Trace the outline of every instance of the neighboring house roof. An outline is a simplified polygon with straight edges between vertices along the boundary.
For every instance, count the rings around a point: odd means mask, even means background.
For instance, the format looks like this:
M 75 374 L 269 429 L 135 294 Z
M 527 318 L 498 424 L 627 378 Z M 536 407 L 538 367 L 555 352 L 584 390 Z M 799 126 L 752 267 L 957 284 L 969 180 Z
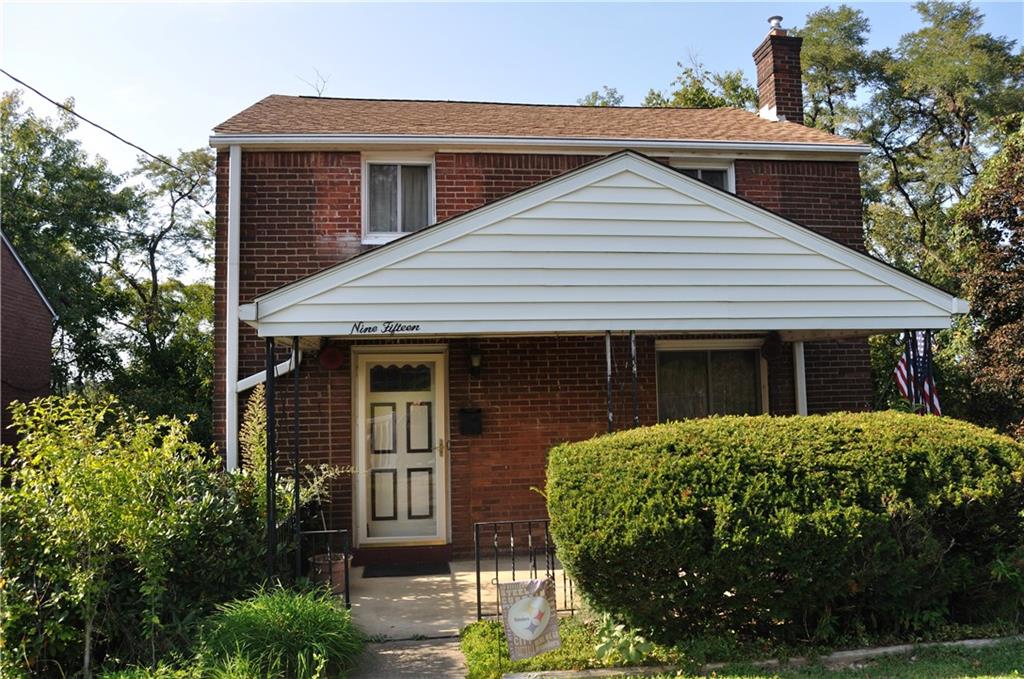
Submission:
M 967 312 L 966 302 L 776 214 L 689 177 L 635 152 L 620 152 L 406 237 L 263 295 L 241 309 L 241 316 L 264 336 L 413 335 L 626 331 L 881 331 L 949 327 L 952 314 Z
M 16 251 L 6 236 L 0 231 L 0 238 L 3 244 L 8 250 L 47 308 L 52 316 L 55 321 L 58 316 L 54 309 L 27 267 L 18 255 Z
M 542 139 L 589 140 L 737 142 L 780 144 L 819 145 L 864 151 L 865 147 L 860 143 L 800 124 L 766 120 L 751 112 L 734 108 L 700 109 L 546 105 L 447 101 L 356 99 L 270 95 L 214 128 L 215 136 L 248 135 L 309 135 L 414 137 L 492 140 L 497 139 L 537 140 Z

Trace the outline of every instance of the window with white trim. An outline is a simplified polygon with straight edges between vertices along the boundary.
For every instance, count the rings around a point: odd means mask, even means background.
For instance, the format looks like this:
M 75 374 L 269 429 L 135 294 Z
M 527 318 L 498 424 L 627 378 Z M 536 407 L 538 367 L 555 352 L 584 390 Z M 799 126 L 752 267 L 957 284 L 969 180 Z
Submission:
M 686 175 L 725 191 L 732 191 L 729 185 L 728 173 L 728 169 L 710 168 L 689 168 L 679 167 L 678 170 Z
M 755 349 L 703 349 L 699 350 L 658 350 L 657 358 L 658 421 L 677 420 L 715 415 L 757 414 L 762 412 L 762 377 L 760 351 Z
M 364 238 L 369 241 L 386 241 L 404 234 L 418 231 L 434 222 L 434 183 L 432 162 L 428 160 L 412 160 L 381 158 L 368 158 L 364 164 Z

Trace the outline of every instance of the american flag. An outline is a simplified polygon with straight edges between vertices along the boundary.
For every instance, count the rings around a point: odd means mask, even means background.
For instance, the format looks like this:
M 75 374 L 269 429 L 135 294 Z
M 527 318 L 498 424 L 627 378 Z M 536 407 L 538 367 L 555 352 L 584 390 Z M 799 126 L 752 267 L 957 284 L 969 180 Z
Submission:
M 894 371 L 895 380 L 902 397 L 906 399 L 918 410 L 925 414 L 942 415 L 941 407 L 932 369 L 931 331 L 905 333 L 904 349 Z

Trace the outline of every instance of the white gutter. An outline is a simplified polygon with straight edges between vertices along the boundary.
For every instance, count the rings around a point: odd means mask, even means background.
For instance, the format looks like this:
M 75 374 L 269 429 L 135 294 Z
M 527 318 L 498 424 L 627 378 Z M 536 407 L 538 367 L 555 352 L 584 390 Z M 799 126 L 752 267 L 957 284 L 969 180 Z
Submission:
M 239 302 L 241 167 L 241 146 L 231 145 L 229 152 L 228 197 L 226 310 L 225 322 L 226 334 L 225 357 L 225 465 L 228 472 L 238 468 L 238 403 L 236 386 L 238 377 L 238 342 L 239 330 L 238 307 Z
M 213 134 L 209 139 L 210 146 L 245 145 L 276 146 L 281 145 L 349 145 L 355 146 L 394 145 L 450 146 L 455 145 L 503 147 L 525 146 L 603 148 L 639 148 L 655 150 L 690 150 L 743 152 L 748 151 L 784 151 L 850 154 L 863 155 L 870 152 L 870 146 L 861 144 L 844 144 L 732 141 L 678 140 L 631 138 L 542 137 L 484 136 L 368 135 L 332 134 Z
M 289 358 L 275 366 L 274 371 L 275 377 L 280 377 L 294 370 L 303 361 L 303 352 L 294 348 Z M 264 370 L 238 381 L 236 385 L 236 393 L 240 393 L 252 388 L 266 381 L 266 370 Z

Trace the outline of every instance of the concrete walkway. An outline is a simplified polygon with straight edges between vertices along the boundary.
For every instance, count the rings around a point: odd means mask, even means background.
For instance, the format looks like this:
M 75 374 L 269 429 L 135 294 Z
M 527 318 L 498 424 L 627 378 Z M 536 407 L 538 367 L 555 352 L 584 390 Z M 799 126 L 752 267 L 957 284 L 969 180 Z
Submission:
M 348 676 L 352 679 L 361 679 L 422 678 L 462 678 L 467 675 L 462 653 L 459 648 L 458 639 L 446 638 L 426 640 L 374 643 L 368 644 L 356 669 Z
M 446 575 L 404 577 L 362 578 L 363 567 L 351 569 L 351 599 L 353 619 L 359 628 L 376 641 L 391 640 L 405 640 L 457 636 L 464 627 L 477 620 L 475 561 L 455 561 L 450 564 L 451 573 Z M 481 573 L 483 612 L 493 614 L 497 609 L 494 565 L 492 560 L 489 571 Z M 523 564 L 521 559 L 513 579 L 510 563 L 500 563 L 498 576 L 502 582 L 531 577 L 522 568 Z M 561 570 L 555 570 L 556 586 L 560 607 L 564 596 Z

